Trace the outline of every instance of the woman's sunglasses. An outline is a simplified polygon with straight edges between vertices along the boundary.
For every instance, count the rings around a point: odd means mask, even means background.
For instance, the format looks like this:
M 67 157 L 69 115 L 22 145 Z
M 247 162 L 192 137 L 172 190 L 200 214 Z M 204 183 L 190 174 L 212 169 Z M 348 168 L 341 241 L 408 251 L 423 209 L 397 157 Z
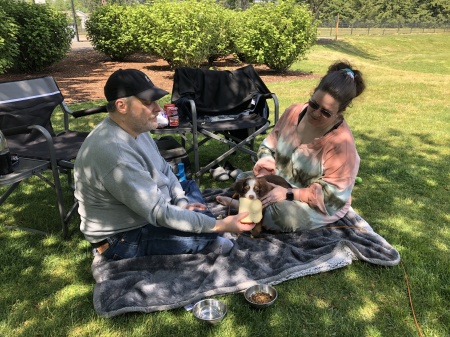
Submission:
M 313 110 L 319 110 L 325 118 L 329 118 L 332 117 L 333 114 L 332 114 L 328 111 L 325 109 L 321 108 L 319 104 L 317 102 L 310 100 L 309 99 L 308 104 Z

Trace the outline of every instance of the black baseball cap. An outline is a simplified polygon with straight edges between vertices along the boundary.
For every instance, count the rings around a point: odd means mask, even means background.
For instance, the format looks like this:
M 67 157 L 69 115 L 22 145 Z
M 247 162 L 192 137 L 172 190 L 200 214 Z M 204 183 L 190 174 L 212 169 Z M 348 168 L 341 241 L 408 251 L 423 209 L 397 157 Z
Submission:
M 168 94 L 168 92 L 155 86 L 146 74 L 136 69 L 119 69 L 110 75 L 104 87 L 104 93 L 107 101 L 113 101 L 119 98 L 134 96 L 144 100 L 153 101 L 159 100 L 159 99 Z

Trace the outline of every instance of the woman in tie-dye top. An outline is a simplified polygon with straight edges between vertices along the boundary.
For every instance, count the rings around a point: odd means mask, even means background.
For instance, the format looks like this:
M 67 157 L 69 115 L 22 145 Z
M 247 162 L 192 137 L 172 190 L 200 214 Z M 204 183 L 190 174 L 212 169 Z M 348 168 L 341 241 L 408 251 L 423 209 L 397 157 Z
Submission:
M 287 232 L 315 228 L 335 222 L 347 213 L 351 205 L 351 195 L 359 167 L 360 160 L 350 128 L 344 119 L 343 113 L 354 98 L 362 93 L 365 87 L 361 73 L 346 62 L 339 62 L 330 66 L 327 73 L 322 79 L 308 102 L 288 107 L 279 120 L 272 131 L 262 143 L 258 151 L 258 159 L 252 172 L 256 176 L 276 174 L 286 179 L 293 187 L 291 191 L 278 185 L 261 200 L 266 209 L 262 224 L 268 229 Z

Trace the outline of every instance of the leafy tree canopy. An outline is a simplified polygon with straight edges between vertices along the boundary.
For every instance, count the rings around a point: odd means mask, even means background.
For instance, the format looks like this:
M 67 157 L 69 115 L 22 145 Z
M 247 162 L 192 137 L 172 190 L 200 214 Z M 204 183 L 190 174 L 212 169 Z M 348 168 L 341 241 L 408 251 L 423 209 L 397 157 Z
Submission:
M 327 0 L 297 0 L 298 3 L 306 3 L 317 19 L 324 21 L 330 21 L 338 15 L 343 20 L 348 22 L 361 21 L 371 21 L 381 23 L 391 23 L 400 24 L 406 22 L 413 22 L 427 24 L 446 24 L 450 23 L 450 1 L 446 0 Z

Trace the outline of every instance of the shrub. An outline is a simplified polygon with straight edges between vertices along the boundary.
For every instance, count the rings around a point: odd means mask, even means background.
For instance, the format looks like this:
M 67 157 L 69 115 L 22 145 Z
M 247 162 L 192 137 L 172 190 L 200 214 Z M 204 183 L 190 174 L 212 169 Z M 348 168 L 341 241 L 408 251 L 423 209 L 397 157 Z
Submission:
M 92 43 L 94 49 L 106 55 L 115 61 L 122 61 L 142 48 L 139 44 L 138 23 L 135 8 L 134 6 L 109 5 L 100 7 L 92 13 L 86 23 L 86 28 L 88 40 Z
M 14 61 L 18 54 L 18 49 L 17 36 L 18 28 L 13 19 L 7 16 L 5 12 L 0 8 L 0 74 L 4 73 L 8 69 L 14 65 Z
M 210 65 L 214 61 L 221 57 L 227 56 L 234 51 L 233 49 L 231 37 L 232 35 L 232 25 L 234 21 L 235 12 L 233 10 L 220 8 L 222 9 L 215 15 L 213 17 L 217 22 L 212 24 L 215 26 L 213 33 L 216 33 L 215 42 L 211 47 L 210 55 L 208 57 L 208 62 Z
M 155 21 L 155 15 L 153 12 L 153 7 L 149 5 L 137 5 L 133 7 L 133 12 L 131 16 L 131 20 L 133 20 L 133 24 L 136 28 L 136 41 L 137 45 L 136 50 L 152 55 L 156 53 L 154 49 L 154 44 L 155 28 L 157 24 Z
M 40 71 L 63 58 L 71 48 L 71 41 L 74 36 L 74 32 L 69 26 L 69 21 L 67 16 L 52 9 L 48 5 L 9 1 L 2 1 L 0 5 L 8 16 L 12 17 L 18 27 L 17 38 L 19 54 L 15 61 L 14 68 L 27 72 L 35 72 Z
M 153 50 L 161 57 L 168 62 L 171 67 L 185 66 L 192 67 L 197 67 L 209 59 L 210 60 L 229 53 L 229 31 L 227 25 L 227 18 L 231 15 L 226 13 L 226 9 L 216 3 L 212 0 L 207 0 L 199 1 L 191 0 L 180 2 L 163 0 L 154 3 L 151 10 L 154 26 L 154 30 L 151 39 L 153 42 Z
M 266 65 L 271 69 L 282 72 L 286 71 L 294 62 L 302 57 L 315 41 L 317 29 L 313 21 L 312 13 L 303 5 L 296 4 L 293 0 L 281 0 L 277 3 L 258 3 L 234 18 L 240 22 L 234 24 L 233 41 L 237 54 L 247 62 Z

